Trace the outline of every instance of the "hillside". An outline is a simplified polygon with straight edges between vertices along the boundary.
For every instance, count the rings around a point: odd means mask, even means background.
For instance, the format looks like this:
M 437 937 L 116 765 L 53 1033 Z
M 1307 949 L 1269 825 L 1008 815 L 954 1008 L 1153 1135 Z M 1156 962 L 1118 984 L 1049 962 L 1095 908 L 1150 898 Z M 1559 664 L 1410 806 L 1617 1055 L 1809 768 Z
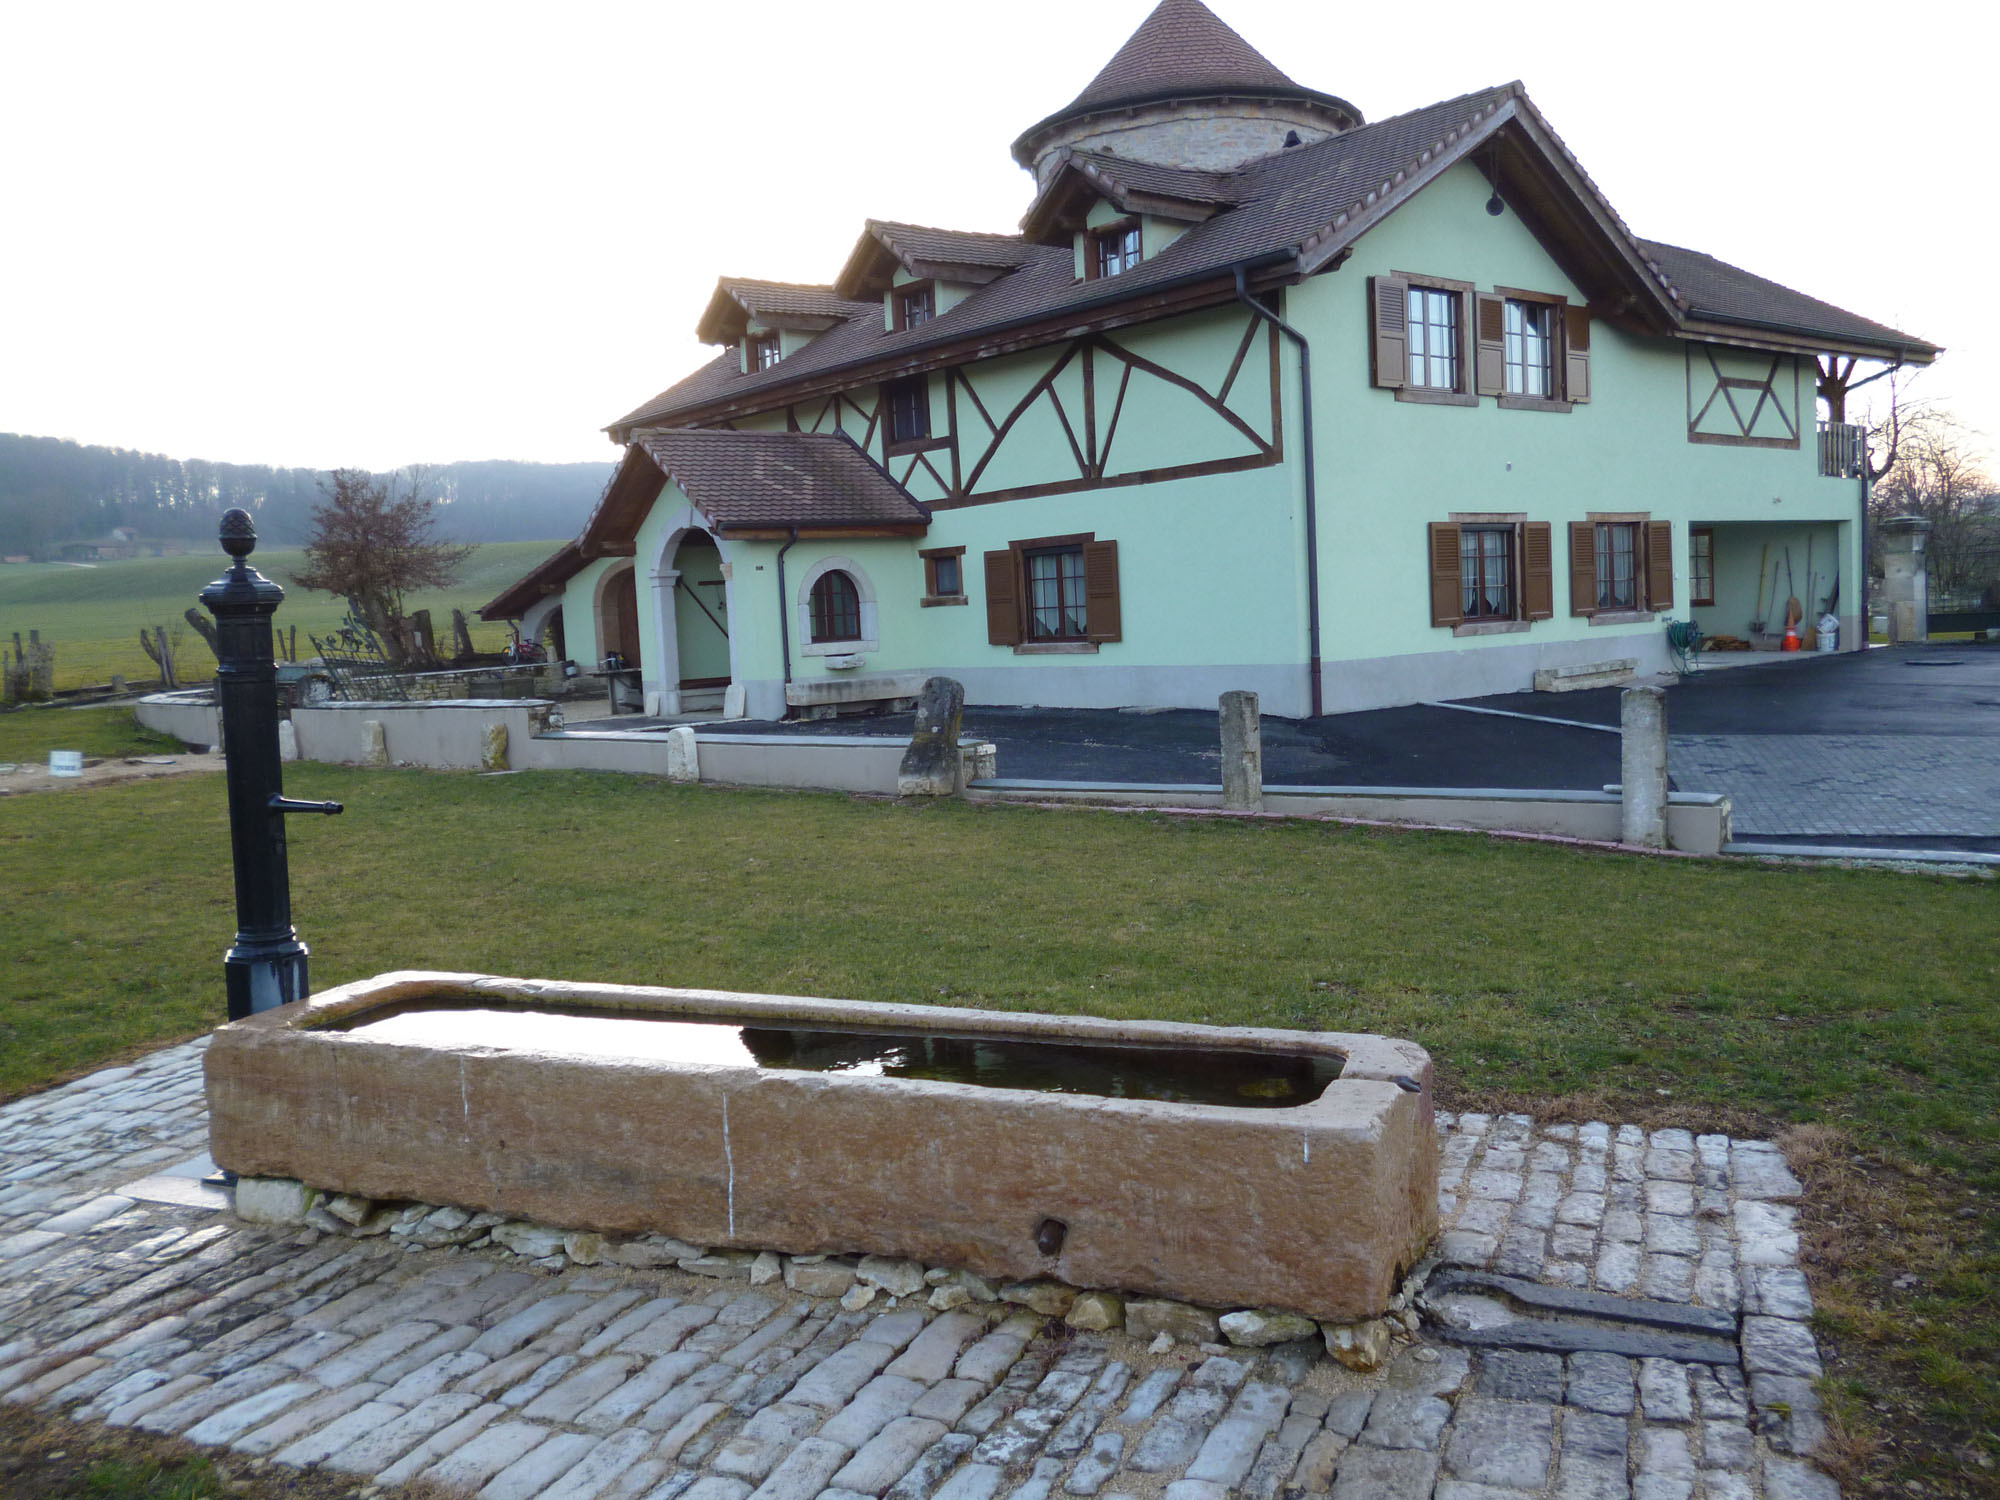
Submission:
M 107 540 L 115 527 L 135 532 L 143 551 L 177 543 L 205 546 L 213 540 L 221 512 L 240 505 L 256 517 L 260 535 L 273 545 L 301 545 L 307 537 L 323 471 L 183 459 L 49 438 L 0 433 L 0 556 L 27 555 L 43 561 L 61 558 L 64 544 Z M 612 462 L 547 464 L 492 459 L 431 466 L 425 470 L 427 488 L 441 503 L 441 533 L 476 544 L 575 535 L 612 472 Z
M 14 632 L 26 639 L 31 628 L 56 645 L 56 687 L 60 689 L 107 681 L 114 672 L 136 681 L 157 677 L 157 669 L 137 644 L 140 627 L 166 626 L 185 680 L 201 680 L 213 675 L 213 657 L 182 617 L 203 587 L 222 572 L 227 561 L 211 538 L 205 548 L 192 545 L 187 556 L 108 561 L 85 565 L 59 563 L 0 566 L 0 642 L 11 653 Z M 429 608 L 440 631 L 448 628 L 451 608 L 472 612 L 560 545 L 558 540 L 483 543 L 468 561 L 455 588 L 412 598 L 411 609 Z M 307 634 L 332 630 L 347 611 L 344 600 L 294 587 L 290 576 L 304 564 L 301 550 L 260 548 L 251 560 L 262 571 L 285 586 L 287 595 L 273 622 L 282 630 L 298 627 L 300 656 L 312 655 Z M 498 650 L 509 638 L 504 626 L 484 624 L 471 620 L 475 647 Z

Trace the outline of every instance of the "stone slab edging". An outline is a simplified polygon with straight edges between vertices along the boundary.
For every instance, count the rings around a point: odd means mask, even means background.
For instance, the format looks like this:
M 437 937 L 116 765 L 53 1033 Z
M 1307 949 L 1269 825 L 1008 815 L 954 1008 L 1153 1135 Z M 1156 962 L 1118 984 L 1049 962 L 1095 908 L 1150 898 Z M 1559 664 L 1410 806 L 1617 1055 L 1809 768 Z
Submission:
M 1428 1054 L 1412 1043 L 1361 1034 L 1294 1032 L 410 971 L 381 976 L 222 1027 L 206 1057 L 214 1159 L 240 1176 L 292 1178 L 363 1199 L 433 1203 L 611 1235 L 653 1231 L 703 1246 L 809 1254 L 867 1250 L 1012 1281 L 1042 1280 L 1211 1305 L 1277 1308 L 1340 1324 L 1379 1316 L 1434 1230 L 1436 1161 Z M 1100 1045 L 1338 1058 L 1340 1074 L 1315 1098 L 1288 1108 L 1251 1108 L 995 1088 L 971 1083 L 675 1062 L 564 1051 L 398 1042 L 342 1027 L 372 1013 L 426 1002 L 721 1022 L 780 1029 L 803 1026 Z M 1260 1225 L 1257 1244 L 1230 1232 L 1235 1221 Z M 854 1223 L 870 1225 L 866 1244 L 854 1245 Z
M 1266 785 L 1262 791 L 1264 815 L 1305 817 L 1330 816 L 1339 820 L 1541 835 L 1620 847 L 1621 799 L 1600 791 L 1563 789 L 1455 788 Z M 998 778 L 972 781 L 966 794 L 974 800 L 1217 810 L 1223 805 L 1223 790 L 1215 784 L 1075 782 Z M 1729 837 L 1731 802 L 1725 794 L 1678 792 L 1668 796 L 1667 825 L 1670 853 L 1718 855 Z

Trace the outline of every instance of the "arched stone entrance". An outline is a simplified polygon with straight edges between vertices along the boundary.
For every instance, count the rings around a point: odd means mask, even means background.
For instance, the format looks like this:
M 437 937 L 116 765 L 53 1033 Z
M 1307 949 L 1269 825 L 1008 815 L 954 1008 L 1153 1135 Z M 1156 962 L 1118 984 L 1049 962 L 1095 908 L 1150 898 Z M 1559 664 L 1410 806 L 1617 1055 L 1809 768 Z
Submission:
M 709 532 L 691 524 L 671 534 L 662 545 L 659 562 L 653 572 L 654 622 L 662 652 L 657 671 L 647 672 L 647 692 L 659 694 L 659 711 L 669 714 L 724 707 L 724 694 L 735 680 L 735 660 L 729 625 L 735 587 L 725 545 Z
M 627 668 L 640 668 L 644 666 L 639 619 L 635 566 L 628 562 L 608 571 L 600 581 L 596 599 L 597 633 L 600 658 L 621 655 Z

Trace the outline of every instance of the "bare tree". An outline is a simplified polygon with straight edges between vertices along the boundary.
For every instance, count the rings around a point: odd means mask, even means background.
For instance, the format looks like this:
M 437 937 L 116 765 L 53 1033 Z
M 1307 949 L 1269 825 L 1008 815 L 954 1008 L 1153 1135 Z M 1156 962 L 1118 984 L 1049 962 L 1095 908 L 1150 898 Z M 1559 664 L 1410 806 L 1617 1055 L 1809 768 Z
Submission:
M 2000 554 L 2000 490 L 1987 470 L 1978 437 L 1952 414 L 1930 404 L 1892 405 L 1879 426 L 1889 444 L 1887 456 L 1870 493 L 1870 527 L 1894 515 L 1916 515 L 1932 523 L 1926 549 L 1932 586 L 1940 591 L 1955 592 L 1991 586 Z
M 295 584 L 347 598 L 355 616 L 376 633 L 393 663 L 408 662 L 414 645 L 406 619 L 405 598 L 412 589 L 449 587 L 475 548 L 441 539 L 435 533 L 437 518 L 427 470 L 413 467 L 400 476 L 379 477 L 360 470 L 336 469 L 320 487 L 324 500 L 312 510 L 312 533 L 306 547 L 307 567 L 292 577 Z

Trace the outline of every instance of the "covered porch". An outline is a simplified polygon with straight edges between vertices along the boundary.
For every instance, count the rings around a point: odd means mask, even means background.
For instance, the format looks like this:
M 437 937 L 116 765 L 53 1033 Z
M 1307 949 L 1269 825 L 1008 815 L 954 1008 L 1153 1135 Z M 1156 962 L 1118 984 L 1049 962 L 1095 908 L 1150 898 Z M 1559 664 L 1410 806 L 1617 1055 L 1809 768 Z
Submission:
M 1855 522 L 1830 520 L 1768 522 L 1694 520 L 1689 526 L 1688 563 L 1690 614 L 1703 633 L 1705 648 L 1718 655 L 1738 641 L 1754 652 L 1779 652 L 1795 600 L 1801 650 L 1820 650 L 1819 621 L 1830 612 L 1839 622 L 1837 649 L 1857 649 L 1859 598 L 1854 561 Z

